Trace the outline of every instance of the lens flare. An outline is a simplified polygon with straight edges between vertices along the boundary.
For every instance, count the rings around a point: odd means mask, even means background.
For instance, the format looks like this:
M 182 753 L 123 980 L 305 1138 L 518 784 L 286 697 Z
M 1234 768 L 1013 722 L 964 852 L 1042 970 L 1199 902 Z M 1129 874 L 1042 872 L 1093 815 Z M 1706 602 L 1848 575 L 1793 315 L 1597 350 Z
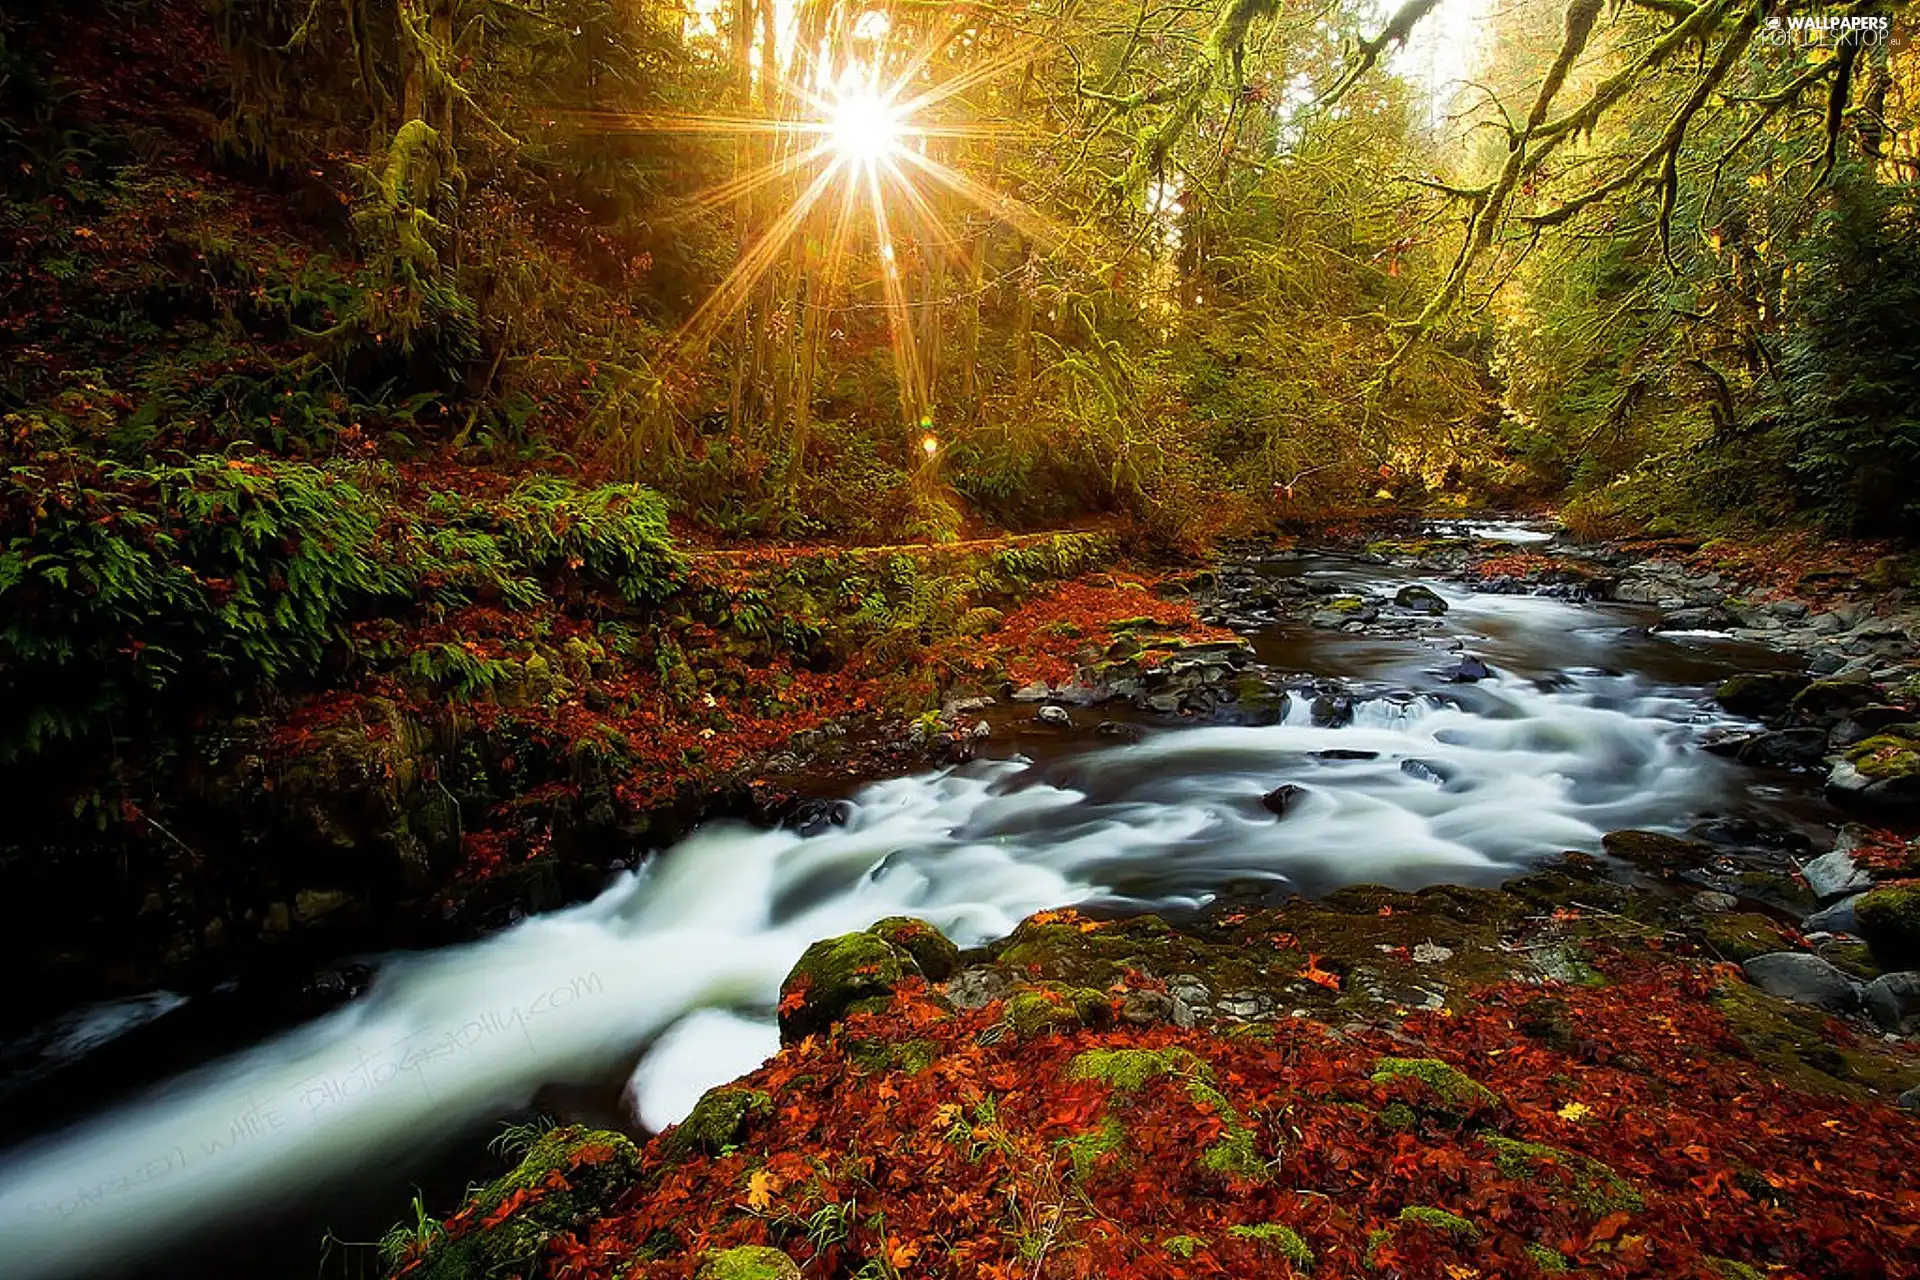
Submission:
M 896 106 L 868 84 L 850 83 L 843 86 L 836 96 L 827 119 L 827 142 L 834 156 L 844 163 L 860 166 L 873 165 L 891 157 L 900 150 L 907 130 L 906 122 Z

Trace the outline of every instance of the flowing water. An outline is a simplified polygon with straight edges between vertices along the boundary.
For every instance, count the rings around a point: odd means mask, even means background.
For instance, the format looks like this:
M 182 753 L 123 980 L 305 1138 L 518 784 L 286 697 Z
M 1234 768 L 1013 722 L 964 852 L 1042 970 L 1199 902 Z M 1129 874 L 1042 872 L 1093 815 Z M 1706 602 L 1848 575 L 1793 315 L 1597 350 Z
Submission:
M 965 946 L 1001 936 L 1031 911 L 1075 902 L 1104 911 L 1193 909 L 1227 886 L 1314 893 L 1354 882 L 1495 884 L 1560 849 L 1597 849 L 1602 832 L 1631 825 L 1679 829 L 1698 817 L 1769 807 L 1778 785 L 1700 751 L 1701 735 L 1725 718 L 1704 703 L 1703 689 L 1727 670 L 1758 659 L 1695 640 L 1692 648 L 1632 630 L 1645 613 L 1527 597 L 1474 595 L 1434 582 L 1454 607 L 1436 637 L 1390 639 L 1277 627 L 1255 638 L 1265 662 L 1354 682 L 1354 723 L 1316 728 L 1304 697 L 1291 700 L 1282 723 L 1261 727 L 1149 725 L 1134 744 L 1002 734 L 1012 756 L 867 786 L 852 796 L 845 823 L 804 838 L 792 831 L 714 824 L 612 882 L 598 898 L 463 947 L 384 958 L 369 991 L 336 1013 L 165 1082 L 93 1116 L 0 1154 L 0 1274 L 16 1280 L 66 1276 L 211 1273 L 180 1260 L 220 1256 L 222 1237 L 300 1205 L 295 1221 L 325 1223 L 328 1188 L 377 1186 L 392 1219 L 431 1136 L 459 1133 L 574 1086 L 582 1097 L 624 1084 L 628 1114 L 653 1129 L 682 1117 L 702 1089 L 752 1068 L 777 1048 L 772 1012 L 780 980 L 808 942 L 902 913 L 928 918 Z M 66 1020 L 65 1053 L 82 1053 L 123 1023 L 172 1016 L 177 999 L 158 994 L 134 1005 L 93 1010 Z M 1333 575 L 1349 585 L 1391 586 L 1391 570 L 1333 559 L 1271 566 L 1272 573 Z M 1476 685 L 1446 685 L 1434 673 L 1461 639 L 1500 673 Z M 1281 782 L 1307 789 L 1279 820 L 1259 800 Z M 310 1250 L 283 1269 L 312 1267 Z

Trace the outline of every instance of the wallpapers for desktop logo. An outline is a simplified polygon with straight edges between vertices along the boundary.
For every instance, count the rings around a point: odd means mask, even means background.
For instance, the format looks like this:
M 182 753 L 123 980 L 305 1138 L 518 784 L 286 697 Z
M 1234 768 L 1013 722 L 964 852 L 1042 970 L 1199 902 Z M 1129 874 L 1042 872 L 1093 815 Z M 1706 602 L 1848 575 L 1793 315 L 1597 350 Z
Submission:
M 1758 38 L 1767 43 L 1778 44 L 1812 43 L 1873 45 L 1886 43 L 1890 36 L 1891 20 L 1889 15 L 1859 15 L 1811 14 L 1769 17 Z

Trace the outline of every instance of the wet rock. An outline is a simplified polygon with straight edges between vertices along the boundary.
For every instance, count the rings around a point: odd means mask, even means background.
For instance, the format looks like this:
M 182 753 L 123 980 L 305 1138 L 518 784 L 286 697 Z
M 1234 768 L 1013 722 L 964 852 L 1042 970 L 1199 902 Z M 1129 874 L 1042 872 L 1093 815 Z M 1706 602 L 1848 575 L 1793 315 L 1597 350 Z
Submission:
M 1311 757 L 1326 761 L 1368 761 L 1378 759 L 1380 754 L 1378 751 L 1343 748 L 1335 748 L 1310 752 Z
M 1713 914 L 1732 912 L 1738 908 L 1739 900 L 1732 894 L 1711 890 L 1701 890 L 1692 895 L 1691 902 L 1699 910 Z
M 1742 742 L 1734 754 L 1740 763 L 1756 767 L 1792 768 L 1812 768 L 1822 764 L 1826 756 L 1827 734 L 1823 729 L 1810 727 L 1773 731 L 1754 735 Z
M 1118 721 L 1104 720 L 1095 728 L 1096 736 L 1131 742 L 1138 741 L 1140 737 L 1139 730 L 1133 725 Z
M 1172 1003 L 1172 1020 L 1177 1027 L 1188 1030 L 1213 1020 L 1212 996 L 1209 988 L 1198 977 L 1188 974 L 1177 977 L 1168 985 Z
M 1680 631 L 1722 631 L 1737 625 L 1737 620 L 1724 608 L 1714 604 L 1675 609 L 1663 616 L 1652 628 L 1655 632 Z
M 739 1141 L 754 1116 L 768 1114 L 773 1106 L 767 1093 L 733 1084 L 724 1084 L 710 1089 L 699 1098 L 691 1112 L 662 1142 L 663 1149 L 676 1155 L 686 1155 L 698 1150 L 716 1156 Z
M 1836 651 L 1829 649 L 1816 649 L 1809 656 L 1807 665 L 1810 672 L 1817 676 L 1830 676 L 1841 672 L 1847 665 L 1846 657 Z
M 1768 613 L 1774 617 L 1784 620 L 1797 620 L 1805 618 L 1809 612 L 1809 606 L 1803 601 L 1791 599 L 1783 599 L 1768 603 L 1765 607 Z
M 296 923 L 309 924 L 354 905 L 355 899 L 351 893 L 340 890 L 303 889 L 296 892 L 293 905 L 293 918 Z
M 844 825 L 851 813 L 851 805 L 846 801 L 815 798 L 803 801 L 788 815 L 783 824 L 803 837 L 814 837 L 832 826 Z
M 1905 967 L 1920 964 L 1920 887 L 1892 886 L 1862 894 L 1855 902 L 1858 935 L 1866 941 L 1875 958 L 1885 965 Z
M 1173 714 L 1179 711 L 1181 704 L 1180 695 L 1172 693 L 1158 693 L 1148 696 L 1145 700 L 1145 704 L 1148 709 L 1165 714 Z
M 1221 1015 L 1239 1021 L 1254 1021 L 1267 1017 L 1274 1007 L 1271 998 L 1259 992 L 1243 991 L 1223 994 L 1217 1001 L 1216 1008 Z
M 1317 727 L 1341 728 L 1349 726 L 1353 719 L 1354 709 L 1351 697 L 1343 693 L 1333 694 L 1322 694 L 1316 697 L 1311 706 L 1311 722 Z
M 808 948 L 782 983 L 779 1010 L 781 1044 L 792 1045 L 809 1035 L 823 1033 L 850 1012 L 883 1006 L 899 982 L 920 972 L 910 954 L 876 934 L 861 932 L 815 942 Z
M 1451 959 L 1455 953 L 1452 948 L 1430 942 L 1421 942 L 1411 949 L 1411 958 L 1417 964 L 1432 964 L 1443 963 Z
M 1442 680 L 1452 683 L 1473 683 L 1493 677 L 1495 673 L 1483 660 L 1471 655 L 1465 655 L 1458 662 L 1440 672 Z
M 1920 802 L 1920 740 L 1889 734 L 1881 734 L 1868 738 L 1848 749 L 1845 757 L 1835 763 L 1827 781 L 1827 791 L 1837 800 L 1896 806 L 1909 806 Z
M 1395 603 L 1398 607 L 1417 613 L 1435 616 L 1447 613 L 1449 605 L 1438 593 L 1423 585 L 1411 584 L 1400 589 L 1395 596 Z
M 1916 1086 L 1900 1094 L 1897 1098 L 1894 1105 L 1900 1109 L 1912 1112 L 1920 1112 L 1920 1086 Z
M 1715 691 L 1715 699 L 1729 712 L 1758 719 L 1772 719 L 1785 713 L 1796 695 L 1808 685 L 1808 678 L 1798 674 L 1774 672 L 1750 672 L 1735 675 L 1722 682 Z
M 1853 746 L 1873 736 L 1893 730 L 1911 720 L 1912 712 L 1900 707 L 1883 704 L 1869 704 L 1843 714 L 1830 731 L 1828 745 L 1837 750 Z
M 1865 677 L 1842 676 L 1814 680 L 1792 698 L 1788 707 L 1797 720 L 1808 722 L 1836 717 L 1876 702 L 1879 696 L 1877 687 Z
M 1920 1018 L 1920 972 L 1900 971 L 1881 975 L 1863 987 L 1862 998 L 1868 1012 L 1884 1031 L 1906 1034 Z
M 1858 925 L 1856 907 L 1859 895 L 1854 894 L 1808 915 L 1802 919 L 1801 928 L 1804 933 L 1825 932 L 1829 933 L 1858 935 Z
M 1401 760 L 1399 767 L 1401 772 L 1418 780 L 1444 785 L 1451 781 L 1457 774 L 1457 770 L 1443 762 L 1412 758 Z
M 1293 784 L 1282 784 L 1261 797 L 1261 805 L 1276 816 L 1283 816 L 1308 793 L 1306 788 Z
M 1815 898 L 1824 901 L 1846 894 L 1857 893 L 1871 887 L 1871 877 L 1867 870 L 1857 865 L 1852 856 L 1853 843 L 1844 832 L 1842 838 L 1833 850 L 1809 861 L 1800 870 Z
M 1797 1003 L 1821 1008 L 1838 1013 L 1851 1012 L 1859 1007 L 1861 1000 L 1859 987 L 1852 978 L 1823 958 L 1808 953 L 1783 951 L 1759 955 L 1746 961 L 1742 968 L 1750 983 L 1769 994 Z
M 1700 868 L 1714 857 L 1715 851 L 1707 844 L 1653 832 L 1637 830 L 1624 830 L 1607 833 L 1601 842 L 1606 852 L 1643 870 L 1663 874 Z
M 1046 705 L 1039 708 L 1034 718 L 1038 723 L 1055 727 L 1072 727 L 1072 718 L 1065 708 L 1055 705 Z
M 1012 700 L 1018 702 L 1041 702 L 1052 696 L 1052 690 L 1045 681 L 1035 681 L 1013 690 L 1009 695 Z

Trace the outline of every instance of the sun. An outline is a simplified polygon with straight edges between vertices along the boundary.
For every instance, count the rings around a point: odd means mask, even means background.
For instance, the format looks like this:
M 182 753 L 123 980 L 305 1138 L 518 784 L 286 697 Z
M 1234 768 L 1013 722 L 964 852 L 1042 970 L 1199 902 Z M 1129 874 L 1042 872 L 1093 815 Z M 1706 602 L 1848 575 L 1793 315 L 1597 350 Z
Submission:
M 862 167 L 875 165 L 898 154 L 908 130 L 904 112 L 886 96 L 869 85 L 850 81 L 842 85 L 831 104 L 825 121 L 827 145 L 835 158 L 845 164 Z

